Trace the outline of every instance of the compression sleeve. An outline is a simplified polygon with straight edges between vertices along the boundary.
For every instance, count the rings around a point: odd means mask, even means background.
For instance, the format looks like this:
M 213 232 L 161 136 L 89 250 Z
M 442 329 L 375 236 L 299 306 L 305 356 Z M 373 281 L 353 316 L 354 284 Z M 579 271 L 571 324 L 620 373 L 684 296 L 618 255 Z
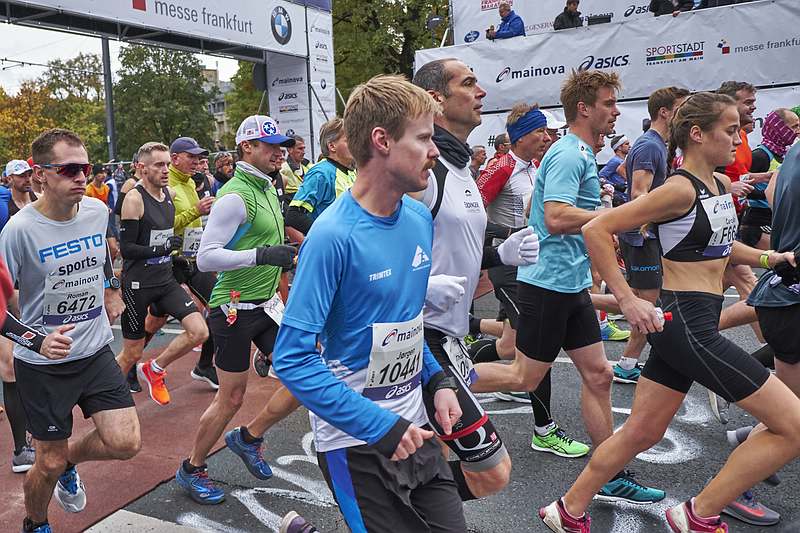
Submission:
M 485 246 L 483 252 L 481 266 L 481 270 L 492 268 L 498 266 L 502 266 L 503 264 L 496 247 L 490 246 Z
M 221 272 L 256 266 L 256 249 L 236 251 L 225 248 L 234 240 L 238 228 L 247 222 L 247 213 L 245 203 L 238 194 L 232 193 L 223 196 L 216 201 L 211 210 L 207 224 L 202 236 L 197 256 L 197 265 L 200 270 L 206 272 Z
M 439 372 L 442 372 L 442 368 L 433 355 L 426 341 L 423 346 L 423 363 L 421 379 L 422 379 L 422 385 L 425 386 L 429 383 L 430 379 Z
M 131 260 L 140 260 L 169 255 L 163 246 L 146 246 L 137 243 L 140 221 L 137 219 L 122 219 L 121 225 L 120 250 L 124 259 Z M 110 256 L 106 260 L 106 265 L 110 264 Z M 107 274 L 106 279 L 110 279 Z
M 290 205 L 287 210 L 285 221 L 285 225 L 296 229 L 305 235 L 310 229 L 313 223 L 308 211 L 306 208 L 294 205 Z
M 23 323 L 12 314 L 8 313 L 5 321 L 0 329 L 0 334 L 3 336 L 25 348 L 40 353 L 43 342 L 46 336 L 37 330 Z

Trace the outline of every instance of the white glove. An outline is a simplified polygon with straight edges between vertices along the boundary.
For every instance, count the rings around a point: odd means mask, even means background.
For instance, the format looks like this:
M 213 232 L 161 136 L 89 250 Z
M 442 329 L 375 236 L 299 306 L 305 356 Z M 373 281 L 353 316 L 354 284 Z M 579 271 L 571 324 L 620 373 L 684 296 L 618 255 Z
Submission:
M 510 235 L 497 249 L 500 258 L 504 265 L 513 266 L 521 266 L 534 264 L 538 261 L 539 251 L 539 240 L 532 227 L 529 226 Z
M 461 300 L 465 293 L 465 285 L 467 281 L 467 277 L 461 277 L 441 274 L 432 276 L 429 278 L 425 301 L 426 306 L 441 312 L 446 312 Z

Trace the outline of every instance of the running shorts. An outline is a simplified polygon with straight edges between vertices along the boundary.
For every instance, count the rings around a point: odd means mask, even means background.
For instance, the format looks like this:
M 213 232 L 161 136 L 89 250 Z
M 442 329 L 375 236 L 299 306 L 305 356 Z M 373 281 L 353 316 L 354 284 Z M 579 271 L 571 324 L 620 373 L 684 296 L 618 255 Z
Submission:
M 788 364 L 795 364 L 800 362 L 800 303 L 784 307 L 756 307 L 756 311 L 764 338 L 773 350 L 777 359 Z
M 661 306 L 664 311 L 672 311 L 673 320 L 665 322 L 663 332 L 648 334 L 648 340 L 651 345 L 650 355 L 642 371 L 642 376 L 684 394 L 688 392 L 693 382 L 697 382 L 729 402 L 738 402 L 756 392 L 766 381 L 770 374 L 764 366 L 743 349 L 719 333 L 718 326 L 723 303 L 723 296 L 709 293 L 685 291 L 680 292 L 661 290 Z
M 208 322 L 215 346 L 215 366 L 223 371 L 240 373 L 245 372 L 250 368 L 251 354 L 251 342 L 262 352 L 267 355 L 272 353 L 278 330 L 278 325 L 265 312 L 261 307 L 251 310 L 238 310 L 236 321 L 231 326 L 227 322 L 227 313 L 220 307 L 215 307 L 210 312 Z
M 763 234 L 771 235 L 772 215 L 772 210 L 768 208 L 758 208 L 748 207 L 744 212 L 739 229 L 739 240 L 748 246 L 755 247 L 760 240 Z
M 172 280 L 167 285 L 132 289 L 129 283 L 125 283 L 122 292 L 122 297 L 126 307 L 122 314 L 121 323 L 123 338 L 133 340 L 143 339 L 146 335 L 145 328 L 145 323 L 148 307 L 157 311 L 153 316 L 172 316 L 180 322 L 189 315 L 198 311 L 192 299 L 176 281 Z
M 520 281 L 518 292 L 519 296 L 520 322 L 516 340 L 516 348 L 529 358 L 547 363 L 554 362 L 561 349 L 570 351 L 601 342 L 601 334 L 595 310 L 590 298 L 589 291 L 585 289 L 577 293 L 562 293 L 543 288 Z
M 660 289 L 662 284 L 662 276 L 660 246 L 656 239 L 645 239 L 642 246 L 634 246 L 620 239 L 620 246 L 626 270 L 626 279 L 631 287 L 635 289 Z
M 502 265 L 488 269 L 488 276 L 494 288 L 495 295 L 501 306 L 502 318 L 508 320 L 512 328 L 516 330 L 518 325 L 519 317 L 519 311 L 517 303 L 518 282 L 517 281 L 517 268 L 512 266 Z

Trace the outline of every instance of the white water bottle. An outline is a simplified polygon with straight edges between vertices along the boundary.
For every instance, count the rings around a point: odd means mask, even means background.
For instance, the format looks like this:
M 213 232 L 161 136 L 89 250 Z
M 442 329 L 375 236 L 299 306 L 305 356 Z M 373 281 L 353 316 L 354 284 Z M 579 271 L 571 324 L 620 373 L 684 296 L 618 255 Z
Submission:
M 672 312 L 664 312 L 660 307 L 656 307 L 655 309 L 659 322 L 660 326 L 663 327 L 666 321 L 671 321 L 673 317 Z

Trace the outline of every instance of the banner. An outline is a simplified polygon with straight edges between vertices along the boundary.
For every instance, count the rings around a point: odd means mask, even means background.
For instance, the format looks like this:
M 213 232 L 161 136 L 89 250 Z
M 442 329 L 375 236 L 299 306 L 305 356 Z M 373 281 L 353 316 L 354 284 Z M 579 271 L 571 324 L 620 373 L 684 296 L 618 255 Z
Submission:
M 451 13 L 453 22 L 454 44 L 470 43 L 485 40 L 485 31 L 491 24 L 498 28 L 501 22 L 498 12 L 499 0 L 451 0 Z M 553 31 L 553 23 L 556 17 L 564 11 L 566 0 L 508 0 L 515 12 L 523 19 L 527 35 Z M 610 15 L 612 23 L 646 17 L 654 17 L 648 10 L 649 0 L 582 0 L 579 9 L 585 25 L 589 16 Z
M 772 0 L 689 12 L 673 18 L 667 16 L 640 20 L 635 23 L 608 24 L 496 41 L 417 51 L 416 67 L 435 59 L 456 57 L 471 67 L 488 95 L 484 99 L 484 112 L 509 110 L 517 100 L 536 102 L 543 106 L 559 106 L 560 86 L 566 75 L 574 69 L 600 69 L 619 72 L 622 80 L 621 100 L 646 97 L 657 88 L 676 84 L 694 90 L 715 90 L 724 80 L 741 79 L 758 86 L 799 83 L 800 75 L 797 59 L 800 48 L 800 3 L 795 0 Z
M 333 47 L 333 30 L 331 14 L 309 9 L 307 11 L 309 33 L 308 31 L 311 118 L 313 127 L 312 138 L 308 145 L 311 149 L 306 157 L 313 160 L 320 154 L 319 139 L 319 129 L 326 122 L 336 116 L 336 101 Z
M 306 59 L 274 53 L 267 53 L 267 68 L 269 83 L 268 89 L 269 115 L 277 121 L 283 135 L 299 135 L 307 139 L 311 132 L 309 116 L 308 84 L 306 80 L 307 72 Z
M 98 19 L 136 25 L 169 32 L 300 56 L 307 56 L 305 6 L 279 0 L 31 0 L 27 1 L 11 1 L 14 3 L 48 8 Z
M 800 86 L 759 90 L 756 94 L 755 130 L 748 137 L 751 148 L 755 148 L 761 141 L 761 129 L 765 115 L 778 108 L 792 108 L 800 104 Z M 643 119 L 649 118 L 646 101 L 636 101 L 617 104 L 621 113 L 617 120 L 615 130 L 617 134 L 625 134 L 632 143 L 643 133 L 642 127 Z M 486 147 L 487 153 L 491 158 L 495 151 L 493 144 L 495 139 L 498 134 L 505 132 L 507 113 L 497 113 L 482 115 L 482 124 L 472 131 L 468 139 L 470 146 L 482 145 Z M 605 164 L 613 155 L 609 140 L 606 147 L 597 157 L 598 163 Z M 559 108 L 549 110 L 556 115 L 559 120 L 564 120 L 563 111 Z M 615 135 L 609 135 L 609 139 Z

